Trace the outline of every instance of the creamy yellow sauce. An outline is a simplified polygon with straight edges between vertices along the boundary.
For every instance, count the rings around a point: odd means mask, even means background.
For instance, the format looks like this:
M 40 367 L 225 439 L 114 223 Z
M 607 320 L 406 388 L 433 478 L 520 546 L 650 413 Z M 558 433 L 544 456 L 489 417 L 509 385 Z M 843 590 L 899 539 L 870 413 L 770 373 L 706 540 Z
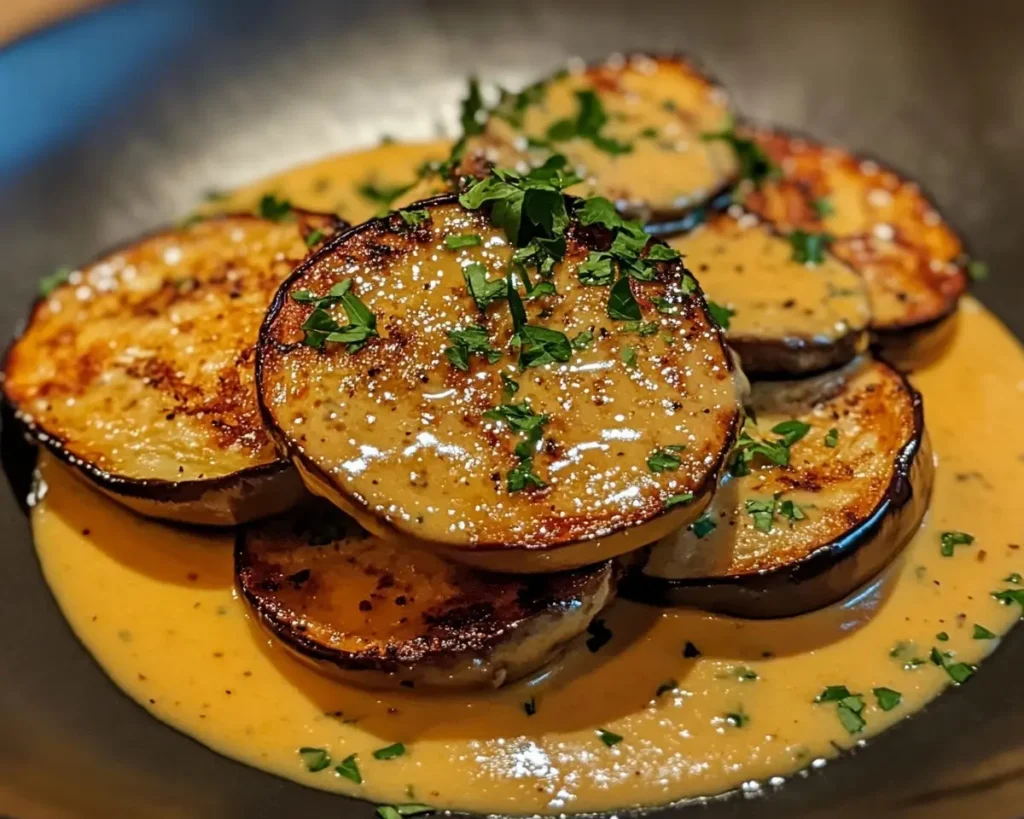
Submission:
M 975 623 L 1001 635 L 1021 616 L 1020 606 L 1002 606 L 990 592 L 1019 587 L 1003 579 L 1024 569 L 1018 490 L 1024 479 L 1024 432 L 1016 419 L 1024 386 L 1024 353 L 1007 331 L 971 298 L 964 303 L 956 340 L 945 357 L 912 379 L 922 393 L 938 463 L 932 508 L 920 533 L 878 582 L 843 605 L 785 621 L 743 621 L 691 611 L 665 611 L 619 602 L 604 617 L 615 637 L 595 654 L 583 647 L 545 677 L 487 694 L 432 695 L 415 690 L 367 691 L 320 676 L 273 646 L 249 619 L 232 586 L 232 536 L 188 532 L 140 519 L 87 488 L 57 463 L 44 457 L 32 522 L 43 569 L 68 622 L 117 685 L 154 715 L 227 756 L 301 783 L 382 802 L 422 801 L 441 808 L 516 813 L 593 811 L 662 803 L 739 787 L 770 787 L 780 777 L 824 761 L 914 712 L 951 684 L 946 672 L 926 660 L 932 647 L 955 653 L 954 662 L 978 663 L 999 641 L 972 639 Z M 843 685 L 866 698 L 864 733 L 850 735 L 838 719 L 836 705 L 812 703 L 827 685 Z M 334 762 L 319 773 L 308 772 L 296 750 L 301 746 L 325 748 Z M 939 553 L 941 531 L 969 531 L 976 539 L 946 558 Z M 365 782 L 357 785 L 333 772 L 333 764 L 354 753 Z M 879 709 L 871 689 L 884 686 L 902 693 L 902 703 L 887 713 Z M 375 760 L 372 751 L 396 742 L 407 745 L 404 757 Z M 623 736 L 612 748 L 602 743 L 598 728 Z M 701 650 L 700 658 L 683 657 L 687 640 Z M 537 706 L 533 717 L 522 707 L 532 696 Z M 739 728 L 726 714 L 747 715 Z M 679 688 L 655 695 L 671 679 Z M 926 662 L 905 669 L 914 656 Z

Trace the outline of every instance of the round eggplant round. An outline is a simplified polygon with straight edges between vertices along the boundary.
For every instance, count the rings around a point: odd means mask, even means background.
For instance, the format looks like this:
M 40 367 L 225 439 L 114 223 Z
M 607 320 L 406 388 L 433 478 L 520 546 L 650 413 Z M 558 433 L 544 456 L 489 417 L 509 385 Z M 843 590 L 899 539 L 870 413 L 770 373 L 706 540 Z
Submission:
M 706 202 L 735 183 L 740 167 L 727 139 L 706 139 L 707 135 L 728 133 L 733 119 L 725 90 L 685 58 L 635 54 L 611 58 L 600 64 L 575 67 L 513 93 L 504 93 L 474 135 L 469 135 L 459 173 L 479 176 L 488 166 L 511 167 L 540 163 L 554 153 L 564 155 L 585 180 L 569 192 L 586 196 L 602 196 L 614 202 L 623 213 L 646 220 L 670 220 Z
M 730 311 L 727 328 L 727 342 L 738 354 L 747 375 L 798 375 L 827 369 L 847 363 L 867 348 L 871 311 L 865 282 L 858 274 L 819 245 L 783 235 L 754 215 L 734 205 L 728 212 L 710 214 L 706 221 L 687 233 L 670 240 L 670 245 L 681 253 L 698 278 L 708 298 Z
M 743 195 L 744 205 L 786 230 L 828 235 L 832 254 L 847 262 L 865 278 L 872 304 L 872 329 L 882 355 L 901 370 L 908 370 L 924 363 L 939 350 L 937 325 L 945 323 L 947 335 L 959 300 L 968 285 L 967 258 L 960 238 L 916 184 L 876 161 L 856 156 L 846 150 L 778 130 L 751 127 L 748 132 L 778 169 L 778 173 Z
M 281 288 L 263 326 L 258 354 L 258 388 L 265 421 L 313 491 L 330 500 L 380 537 L 440 550 L 452 558 L 495 571 L 548 572 L 590 564 L 649 544 L 696 517 L 708 498 L 739 423 L 738 375 L 699 290 L 672 250 L 639 234 L 640 252 L 661 260 L 637 264 L 651 277 L 643 282 L 605 265 L 602 256 L 623 234 L 580 220 L 581 200 L 557 199 L 566 209 L 564 257 L 528 286 L 504 231 L 493 227 L 488 208 L 466 209 L 455 196 L 444 196 L 354 228 L 308 259 Z
M 896 556 L 918 528 L 926 510 L 932 485 L 934 464 L 924 424 L 920 395 L 888 364 L 860 358 L 840 370 L 800 381 L 770 381 L 753 384 L 750 401 L 752 411 L 715 496 L 703 518 L 651 547 L 644 560 L 622 583 L 622 595 L 648 603 L 694 606 L 743 617 L 779 617 L 799 614 L 839 601 L 875 576 Z
M 331 505 L 321 502 L 310 508 L 301 507 L 289 514 L 241 528 L 236 545 L 236 579 L 239 590 L 260 624 L 301 660 L 320 670 L 365 686 L 420 685 L 441 688 L 496 687 L 528 675 L 556 659 L 614 597 L 615 576 L 611 562 L 566 572 L 534 576 L 497 575 L 446 562 L 435 554 L 404 545 L 393 545 L 371 535 Z
M 278 286 L 316 242 L 339 227 L 334 216 L 282 211 L 277 221 L 248 216 L 229 216 L 207 219 L 155 233 L 115 250 L 71 273 L 36 302 L 25 332 L 8 348 L 3 369 L 3 395 L 32 436 L 102 491 L 141 514 L 188 523 L 226 525 L 287 509 L 305 493 L 298 475 L 278 455 L 260 420 L 254 385 L 254 353 L 260 322 Z

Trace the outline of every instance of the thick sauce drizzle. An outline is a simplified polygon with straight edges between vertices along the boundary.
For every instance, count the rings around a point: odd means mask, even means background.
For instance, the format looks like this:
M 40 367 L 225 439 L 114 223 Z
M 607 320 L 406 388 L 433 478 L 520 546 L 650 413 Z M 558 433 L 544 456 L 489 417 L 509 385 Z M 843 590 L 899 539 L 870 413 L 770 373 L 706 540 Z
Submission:
M 932 647 L 955 654 L 949 662 L 977 663 L 998 644 L 998 639 L 974 639 L 975 624 L 1001 635 L 1021 616 L 1021 607 L 1001 605 L 990 592 L 1023 587 L 1003 579 L 1024 570 L 1017 491 L 1024 478 L 1024 433 L 1015 419 L 1024 386 L 1024 352 L 1003 326 L 970 298 L 963 305 L 956 341 L 945 357 L 912 379 L 924 395 L 927 421 L 939 461 L 934 496 L 926 524 L 905 552 L 875 584 L 840 606 L 785 621 L 742 621 L 691 611 L 665 611 L 619 602 L 604 617 L 613 638 L 593 652 L 583 647 L 542 678 L 487 694 L 434 695 L 414 690 L 367 691 L 321 677 L 271 645 L 250 621 L 232 586 L 232 536 L 187 532 L 144 520 L 93 493 L 58 463 L 44 456 L 40 465 L 42 484 L 32 518 L 39 556 L 48 581 L 71 626 L 118 686 L 157 717 L 227 756 L 309 785 L 383 802 L 424 802 L 443 808 L 512 813 L 597 811 L 660 803 L 737 788 L 755 789 L 828 758 L 917 710 L 952 682 L 946 671 L 927 660 Z M 865 697 L 864 732 L 850 735 L 839 720 L 835 703 L 812 703 L 828 685 L 844 685 Z M 359 786 L 328 769 L 310 773 L 296 752 L 302 746 L 328 749 L 335 764 L 354 752 L 365 783 Z M 940 551 L 941 531 L 969 531 L 976 539 L 945 558 Z M 282 190 L 307 207 L 295 192 L 330 171 L 304 168 Z M 871 691 L 882 686 L 902 693 L 902 703 L 884 712 Z M 408 751 L 396 759 L 376 760 L 371 752 L 399 741 Z M 623 737 L 606 746 L 599 728 Z M 530 717 L 523 707 L 532 697 L 537 711 Z

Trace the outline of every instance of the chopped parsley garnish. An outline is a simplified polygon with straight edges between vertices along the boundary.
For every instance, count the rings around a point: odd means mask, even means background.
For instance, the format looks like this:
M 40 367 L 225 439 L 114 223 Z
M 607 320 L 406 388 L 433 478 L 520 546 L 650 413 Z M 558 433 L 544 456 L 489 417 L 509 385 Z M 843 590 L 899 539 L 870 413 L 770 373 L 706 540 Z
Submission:
M 398 213 L 402 220 L 408 225 L 413 226 L 417 226 L 426 221 L 430 221 L 430 215 L 428 210 L 424 209 L 417 209 L 413 210 L 399 210 Z
M 260 200 L 258 206 L 258 212 L 261 217 L 273 221 L 283 221 L 292 217 L 293 206 L 290 201 L 278 198 L 272 194 L 266 194 Z
M 531 716 L 535 715 L 537 710 L 536 699 L 532 695 L 528 701 L 523 702 L 523 710 L 527 716 Z
M 601 130 L 609 120 L 598 95 L 592 90 L 587 89 L 575 92 L 580 107 L 575 120 L 567 119 L 558 120 L 549 127 L 546 134 L 547 139 L 554 142 L 566 141 L 575 138 L 587 139 L 599 149 L 610 154 L 620 154 L 632 151 L 632 145 L 602 135 Z
M 623 736 L 609 731 L 600 727 L 597 732 L 597 733 L 602 742 L 608 747 L 611 747 L 619 743 L 623 740 Z
M 478 79 L 474 77 L 469 77 L 467 95 L 461 102 L 460 121 L 463 135 L 476 135 L 483 132 L 484 126 L 481 115 L 485 109 Z
M 796 262 L 806 264 L 821 264 L 825 259 L 825 252 L 833 240 L 832 235 L 825 233 L 811 233 L 801 230 L 795 230 L 787 237 L 792 247 L 792 259 Z
M 660 697 L 665 694 L 672 692 L 678 689 L 678 681 L 674 679 L 670 679 L 665 681 L 657 687 L 655 694 L 656 697 Z
M 692 501 L 694 497 L 693 493 L 686 492 L 688 493 L 680 493 L 669 496 L 665 501 L 664 508 L 668 510 L 676 506 L 686 504 Z
M 992 597 L 1004 605 L 1008 605 L 1015 603 L 1019 605 L 1024 609 L 1024 589 L 1007 589 L 997 592 L 992 592 Z
M 835 213 L 835 208 L 831 201 L 828 198 L 822 197 L 813 200 L 811 204 L 816 214 L 819 219 L 825 218 Z
M 510 396 L 515 395 L 519 390 L 519 383 L 504 373 L 500 373 L 500 379 L 502 383 L 504 391 Z
M 413 187 L 414 183 L 391 185 L 381 184 L 370 179 L 364 182 L 358 186 L 357 191 L 362 197 L 378 206 L 378 214 L 383 214 L 389 211 L 393 202 Z
M 608 253 L 591 251 L 588 256 L 577 268 L 577 273 L 580 283 L 587 286 L 605 286 L 611 284 L 615 277 L 615 270 L 613 257 Z
M 897 707 L 902 702 L 902 693 L 886 687 L 877 687 L 872 689 L 879 708 L 884 711 L 889 711 Z
M 533 412 L 528 403 L 507 403 L 484 413 L 485 418 L 502 421 L 515 431 L 525 434 L 526 438 L 515 447 L 515 453 L 520 460 L 519 464 L 508 472 L 506 477 L 507 491 L 511 493 L 523 490 L 528 486 L 541 489 L 548 485 L 533 472 L 532 459 L 536 446 L 542 435 L 543 426 L 548 422 L 549 416 Z
M 502 421 L 515 431 L 525 433 L 532 438 L 549 420 L 549 416 L 542 414 L 534 413 L 529 404 L 524 402 L 519 404 L 511 403 L 504 404 L 483 413 L 483 417 L 494 420 Z
M 862 714 L 865 705 L 863 695 L 851 693 L 845 685 L 827 686 L 822 693 L 815 699 L 814 703 L 823 703 L 834 702 L 837 706 L 837 715 L 841 723 L 848 733 L 853 734 L 861 732 L 866 724 Z
M 637 367 L 637 357 L 635 347 L 631 346 L 623 346 L 620 352 L 621 359 L 627 368 L 634 369 Z
M 446 248 L 453 250 L 477 246 L 482 245 L 482 237 L 478 234 L 450 234 L 445 237 L 444 242 Z
M 304 242 L 308 248 L 312 248 L 324 238 L 326 234 L 324 230 L 319 228 L 313 230 L 305 237 Z
M 702 652 L 696 646 L 693 642 L 687 641 L 684 646 L 683 653 L 683 658 L 692 659 L 702 656 Z
M 759 679 L 758 673 L 751 668 L 744 666 L 733 667 L 731 676 L 734 675 L 739 682 L 755 681 Z
M 759 440 L 751 434 L 757 431 L 749 417 L 732 451 L 730 469 L 732 474 L 737 477 L 749 474 L 751 464 L 757 456 L 776 466 L 787 466 L 790 458 L 790 447 L 805 436 L 810 429 L 810 425 L 795 419 L 781 422 L 772 427 L 771 432 L 781 436 L 777 441 Z
M 967 272 L 969 277 L 975 281 L 979 281 L 987 279 L 989 274 L 989 267 L 985 262 L 978 260 L 971 260 L 967 266 Z
M 981 640 L 998 639 L 997 635 L 985 627 L 978 624 L 974 624 L 972 638 L 976 640 Z
M 525 88 L 517 93 L 513 93 L 503 89 L 499 89 L 500 96 L 497 104 L 491 111 L 492 115 L 504 120 L 517 129 L 522 128 L 524 115 L 529 106 L 542 102 L 546 94 L 547 86 L 546 81 L 540 81 Z
M 376 760 L 389 760 L 405 755 L 406 749 L 403 743 L 399 742 L 376 750 L 371 753 Z
M 756 185 L 760 185 L 764 181 L 776 175 L 779 171 L 764 151 L 754 140 L 737 135 L 734 123 L 729 123 L 726 128 L 718 132 L 702 134 L 701 138 L 705 141 L 723 141 L 730 145 L 734 151 L 740 167 L 740 178 L 748 179 Z
M 940 552 L 942 556 L 947 557 L 953 556 L 955 547 L 959 545 L 969 545 L 973 543 L 975 538 L 971 535 L 967 533 L 958 531 L 947 531 L 941 533 L 940 540 Z
M 607 308 L 608 315 L 612 320 L 633 321 L 642 321 L 641 309 L 632 291 L 629 277 L 622 277 L 610 287 Z
M 520 463 L 508 472 L 506 477 L 507 491 L 511 494 L 529 487 L 540 489 L 546 488 L 547 484 L 533 470 L 532 457 L 521 458 Z
M 720 305 L 708 299 L 707 304 L 708 312 L 713 321 L 724 330 L 729 330 L 731 317 L 735 315 L 735 311 L 727 307 Z
M 803 509 L 791 500 L 780 501 L 780 493 L 776 493 L 771 501 L 750 499 L 745 501 L 745 510 L 752 516 L 755 529 L 767 533 L 771 531 L 776 516 L 781 516 L 789 520 L 791 526 L 798 522 L 806 519 L 806 514 Z
M 570 341 L 571 347 L 577 351 L 585 349 L 591 346 L 594 340 L 594 334 L 588 330 L 581 332 Z
M 693 523 L 690 528 L 694 534 L 698 539 L 702 539 L 711 533 L 717 527 L 717 523 L 708 514 L 704 514 Z
M 378 335 L 376 328 L 376 317 L 351 290 L 352 279 L 345 279 L 333 286 L 326 297 L 315 297 L 307 291 L 296 291 L 291 295 L 294 301 L 310 301 L 314 303 L 314 310 L 300 328 L 304 331 L 303 344 L 317 349 L 322 348 L 325 342 L 346 343 L 348 352 L 354 353 L 363 347 L 368 339 Z M 349 323 L 343 326 L 338 324 L 325 307 L 338 301 L 344 309 Z
M 781 502 L 778 511 L 779 515 L 786 518 L 790 521 L 791 525 L 796 522 L 806 519 L 807 516 L 803 509 L 791 500 L 788 499 Z
M 956 685 L 960 685 L 972 676 L 976 670 L 974 666 L 961 662 L 953 663 L 949 662 L 949 655 L 944 654 L 937 649 L 933 647 L 929 657 L 932 663 L 943 668 Z
M 351 754 L 335 767 L 335 772 L 339 775 L 357 784 L 362 784 L 363 780 L 356 759 L 357 754 Z
M 424 814 L 436 811 L 432 806 L 416 803 L 405 803 L 407 804 L 387 805 L 381 805 L 376 807 L 376 813 L 380 819 L 400 819 L 404 817 Z
M 810 424 L 795 419 L 791 419 L 777 424 L 771 428 L 772 432 L 782 436 L 781 442 L 785 447 L 790 447 L 795 443 L 805 437 L 811 428 Z
M 60 286 L 68 282 L 72 270 L 66 267 L 62 267 L 57 269 L 52 273 L 44 277 L 39 280 L 39 293 L 41 297 L 45 298 L 51 295 Z
M 1024 578 L 1018 573 L 1015 572 L 1004 578 L 1004 582 L 1014 583 L 1012 584 L 1020 585 L 1024 584 Z
M 949 636 L 947 632 L 943 631 L 936 634 L 936 639 L 943 642 L 947 642 L 949 640 Z
M 298 749 L 298 754 L 310 772 L 318 772 L 324 769 L 330 765 L 330 756 L 327 750 L 322 748 L 302 747 Z
M 659 474 L 665 471 L 672 471 L 676 470 L 681 466 L 682 460 L 676 453 L 684 451 L 687 447 L 684 445 L 667 445 L 664 447 L 656 449 L 647 457 L 646 463 L 651 472 Z
M 839 435 L 839 430 L 836 428 L 830 428 L 826 434 L 824 441 L 824 445 L 829 448 L 834 448 L 838 445 Z
M 741 728 L 747 725 L 751 721 L 749 716 L 741 706 L 737 711 L 724 714 L 724 717 L 728 724 L 737 728 Z
M 449 331 L 447 335 L 454 344 L 444 350 L 444 354 L 451 364 L 458 369 L 464 371 L 469 371 L 469 359 L 471 355 L 478 354 L 486 357 L 488 363 L 496 363 L 502 356 L 501 351 L 491 346 L 487 329 L 479 325 L 472 325 L 466 328 Z
M 517 334 L 522 344 L 520 359 L 520 368 L 527 368 L 555 362 L 566 362 L 570 360 L 572 351 L 572 346 L 568 338 L 564 333 L 542 326 L 524 325 Z
M 483 310 L 493 302 L 507 298 L 508 286 L 506 280 L 502 278 L 492 280 L 488 278 L 488 272 L 486 267 L 478 262 L 474 262 L 465 266 L 462 271 L 463 276 L 467 284 L 467 288 L 476 303 L 478 309 Z

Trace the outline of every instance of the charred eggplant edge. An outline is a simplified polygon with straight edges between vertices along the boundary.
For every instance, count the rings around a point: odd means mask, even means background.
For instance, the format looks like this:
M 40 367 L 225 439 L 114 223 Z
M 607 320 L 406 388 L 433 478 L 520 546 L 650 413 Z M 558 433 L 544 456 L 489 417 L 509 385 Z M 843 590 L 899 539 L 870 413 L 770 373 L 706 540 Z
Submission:
M 599 591 L 601 586 L 606 587 L 602 602 L 594 616 L 614 600 L 619 570 L 614 561 L 605 561 L 586 569 L 593 574 L 572 598 L 548 600 L 541 609 L 486 635 L 472 629 L 465 630 L 458 645 L 430 642 L 417 638 L 410 640 L 402 657 L 392 656 L 388 651 L 375 648 L 353 651 L 332 648 L 305 636 L 293 625 L 284 621 L 259 600 L 243 580 L 243 574 L 254 566 L 249 557 L 246 541 L 250 529 L 260 523 L 254 522 L 237 527 L 233 557 L 234 585 L 262 626 L 285 646 L 307 661 L 325 662 L 342 670 L 353 671 L 375 671 L 390 674 L 409 672 L 416 666 L 444 667 L 456 664 L 465 657 L 484 655 L 506 642 L 512 641 L 520 630 L 535 621 L 571 610 L 578 601 L 585 600 L 589 593 Z
M 910 352 L 920 332 L 923 341 L 945 320 L 950 318 L 957 312 L 960 299 L 970 291 L 972 281 L 967 268 L 973 253 L 965 234 L 938 204 L 930 190 L 913 176 L 871 152 L 851 149 L 839 141 L 825 141 L 799 128 L 780 125 L 767 121 L 742 116 L 735 119 L 739 130 L 764 131 L 780 134 L 791 139 L 802 140 L 810 144 L 834 148 L 844 151 L 855 161 L 875 163 L 880 170 L 893 174 L 903 182 L 916 185 L 920 196 L 941 219 L 960 241 L 962 250 L 951 262 L 956 265 L 961 283 L 960 291 L 943 312 L 922 321 L 897 323 L 879 327 L 871 326 L 871 333 L 874 345 L 883 351 L 897 342 L 903 351 L 903 360 L 922 363 L 926 360 Z M 652 224 L 647 228 L 650 233 L 664 233 L 660 225 Z M 899 370 L 904 368 L 893 361 Z
M 309 490 L 331 502 L 369 531 L 385 539 L 396 539 L 444 553 L 456 560 L 488 570 L 516 572 L 545 572 L 584 566 L 636 549 L 697 518 L 710 500 L 717 484 L 717 479 L 739 430 L 742 413 L 736 409 L 718 457 L 689 504 L 675 509 L 665 510 L 640 522 L 626 524 L 604 533 L 577 540 L 530 546 L 495 542 L 478 543 L 470 547 L 454 547 L 421 539 L 397 529 L 357 501 L 301 450 L 277 424 L 264 393 L 263 360 L 265 350 L 277 343 L 270 337 L 272 327 L 285 303 L 292 285 L 306 274 L 308 270 L 346 241 L 364 231 L 389 227 L 390 213 L 339 232 L 305 259 L 280 285 L 261 325 L 255 360 L 257 400 L 264 425 L 282 453 L 294 464 Z M 711 319 L 703 292 L 698 288 L 699 304 L 716 336 L 724 357 L 726 370 L 735 377 L 737 368 L 721 328 Z M 629 533 L 653 524 L 664 533 L 622 547 L 595 549 L 595 545 L 625 535 L 630 542 Z M 459 203 L 459 193 L 442 193 L 408 205 L 405 209 L 423 209 Z M 570 212 L 575 213 L 580 198 L 565 195 Z
M 134 478 L 105 470 L 69 451 L 63 438 L 35 422 L 30 414 L 23 412 L 7 393 L 6 377 L 12 351 L 27 331 L 46 300 L 46 296 L 38 295 L 33 302 L 24 326 L 9 340 L 0 360 L 0 390 L 4 402 L 23 431 L 35 444 L 44 446 L 55 457 L 108 496 L 121 501 L 134 510 L 145 515 L 178 522 L 218 525 L 233 525 L 244 520 L 229 516 L 203 515 L 201 501 L 219 495 L 229 495 L 247 482 L 275 479 L 275 489 L 298 499 L 303 495 L 298 475 L 290 481 L 288 474 L 292 467 L 286 459 L 279 457 L 274 461 L 249 467 L 218 477 L 178 481 L 153 478 Z M 118 243 L 95 255 L 80 267 L 88 267 L 98 263 L 103 259 L 142 242 L 180 232 L 182 226 L 165 226 Z M 202 217 L 202 221 L 222 221 L 242 219 L 264 221 L 262 217 L 249 213 L 225 213 Z M 333 218 L 340 232 L 347 223 L 332 214 L 324 214 L 292 208 L 298 212 Z M 285 509 L 270 506 L 258 516 L 272 515 Z M 197 519 L 190 515 L 190 505 L 197 505 L 195 512 L 199 513 Z
M 785 566 L 742 574 L 710 578 L 667 579 L 644 574 L 641 562 L 621 580 L 619 591 L 624 598 L 652 605 L 685 605 L 747 618 L 772 618 L 794 616 L 835 603 L 874 577 L 900 553 L 916 531 L 927 510 L 934 477 L 931 445 L 924 423 L 922 397 L 903 375 L 894 370 L 911 396 L 914 416 L 914 432 L 897 454 L 894 472 L 882 497 L 863 521 L 801 559 Z M 873 545 L 877 553 L 868 570 L 855 572 L 851 582 L 835 588 L 829 585 L 830 574 L 838 567 L 870 551 Z M 882 542 L 890 531 L 898 536 L 892 544 Z M 915 478 L 919 484 L 915 491 Z

